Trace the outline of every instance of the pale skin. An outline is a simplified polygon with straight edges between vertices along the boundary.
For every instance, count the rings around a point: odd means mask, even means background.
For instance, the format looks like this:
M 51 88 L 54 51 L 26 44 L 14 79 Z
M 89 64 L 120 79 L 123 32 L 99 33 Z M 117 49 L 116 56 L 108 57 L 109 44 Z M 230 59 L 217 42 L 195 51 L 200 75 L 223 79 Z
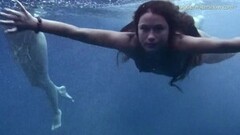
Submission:
M 71 96 L 67 93 L 65 86 L 62 86 L 58 87 L 51 79 L 48 72 L 48 65 L 47 46 L 47 42 L 44 33 L 41 32 L 37 33 L 36 32 L 27 30 L 29 31 L 24 31 L 12 34 L 6 34 L 6 37 L 9 42 L 9 45 L 12 50 L 13 53 L 15 58 L 20 65 L 29 81 L 31 85 L 39 88 L 45 91 L 48 98 L 49 99 L 54 116 L 53 117 L 52 128 L 50 129 L 54 130 L 60 127 L 61 125 L 61 111 L 58 106 L 58 93 L 62 96 L 72 100 L 73 101 L 74 101 Z
M 40 31 L 57 35 L 69 38 L 83 42 L 91 44 L 108 48 L 116 49 L 123 52 L 127 54 L 131 53 L 137 46 L 141 45 L 148 54 L 149 54 L 150 60 L 154 61 L 156 60 L 161 61 L 155 54 L 159 53 L 163 54 L 165 53 L 164 48 L 168 45 L 167 42 L 169 32 L 169 28 L 168 24 L 163 16 L 154 14 L 150 11 L 141 16 L 138 25 L 138 37 L 135 32 L 119 32 L 115 31 L 98 29 L 80 28 L 66 23 L 44 19 L 42 19 L 42 23 L 40 29 Z M 240 51 L 240 38 L 238 37 L 230 39 L 208 38 L 206 37 L 196 37 L 185 35 L 179 32 L 176 32 L 171 46 L 173 50 L 184 53 L 196 54 L 217 53 L 234 53 Z M 37 26 L 38 20 L 29 13 L 20 2 L 17 1 L 21 8 L 21 12 L 9 9 L 5 9 L 5 12 L 1 12 L 0 15 L 6 18 L 6 20 L 0 20 L 0 24 L 5 25 L 12 27 L 12 28 L 5 31 L 7 33 L 13 33 L 18 31 L 27 30 L 36 30 Z
M 54 130 L 60 127 L 61 127 L 61 115 L 62 115 L 61 111 L 58 106 L 58 93 L 62 96 L 74 101 L 71 96 L 67 93 L 65 86 L 61 86 L 59 87 L 54 84 L 50 78 L 49 74 L 48 73 L 48 67 L 47 46 L 47 42 L 44 33 L 41 32 L 37 33 L 36 32 L 27 30 L 29 31 L 24 31 L 16 33 L 8 34 L 6 34 L 6 38 L 8 39 L 10 47 L 11 47 L 15 57 L 20 65 L 32 86 L 34 86 L 43 89 L 46 93 L 47 96 L 49 100 L 54 113 L 52 125 L 51 129 Z

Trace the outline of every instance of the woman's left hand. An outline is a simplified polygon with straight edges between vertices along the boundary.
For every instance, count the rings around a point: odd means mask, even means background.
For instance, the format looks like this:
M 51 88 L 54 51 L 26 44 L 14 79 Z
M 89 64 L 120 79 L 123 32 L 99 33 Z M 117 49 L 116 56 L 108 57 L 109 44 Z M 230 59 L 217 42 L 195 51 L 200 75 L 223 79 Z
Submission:
M 17 0 L 17 4 L 20 6 L 21 10 L 22 11 L 17 11 L 12 9 L 6 8 L 5 7 L 4 12 L 0 12 L 0 16 L 4 17 L 6 19 L 4 20 L 0 20 L 0 24 L 2 25 L 9 26 L 10 28 L 5 30 L 5 33 L 12 33 L 25 30 L 31 29 L 33 30 L 37 28 L 37 19 L 30 14 L 21 3 Z

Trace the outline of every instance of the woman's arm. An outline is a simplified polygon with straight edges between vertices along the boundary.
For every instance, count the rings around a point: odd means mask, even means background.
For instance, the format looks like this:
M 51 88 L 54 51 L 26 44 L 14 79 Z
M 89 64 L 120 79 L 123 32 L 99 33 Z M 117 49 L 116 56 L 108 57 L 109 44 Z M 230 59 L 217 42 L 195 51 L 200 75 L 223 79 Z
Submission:
M 174 49 L 176 49 L 176 50 L 188 53 L 230 53 L 239 52 L 240 50 L 240 37 L 238 37 L 230 39 L 221 39 L 217 38 L 199 37 L 195 37 L 184 35 L 177 35 L 174 45 Z
M 5 20 L 0 20 L 0 24 L 10 26 L 11 28 L 12 29 L 8 29 L 4 32 L 9 33 L 25 30 L 38 30 L 44 32 L 53 34 L 69 38 L 83 42 L 100 46 L 110 48 L 117 49 L 121 51 L 126 51 L 132 48 L 133 46 L 133 41 L 134 33 L 130 32 L 119 32 L 107 30 L 93 29 L 81 28 L 68 24 L 61 22 L 44 19 L 41 19 L 41 24 L 38 19 L 32 16 L 19 1 L 17 1 L 18 4 L 21 8 L 21 12 L 10 9 L 5 9 L 5 12 L 0 12 L 0 15 L 7 19 Z
M 95 29 L 85 28 L 81 28 L 68 24 L 60 22 L 43 19 L 42 20 L 42 24 L 40 30 L 43 32 L 45 32 L 69 38 L 83 42 L 91 44 L 109 48 L 117 49 L 122 51 L 131 48 L 132 41 L 134 36 L 134 33 L 128 32 L 118 32 L 109 30 Z

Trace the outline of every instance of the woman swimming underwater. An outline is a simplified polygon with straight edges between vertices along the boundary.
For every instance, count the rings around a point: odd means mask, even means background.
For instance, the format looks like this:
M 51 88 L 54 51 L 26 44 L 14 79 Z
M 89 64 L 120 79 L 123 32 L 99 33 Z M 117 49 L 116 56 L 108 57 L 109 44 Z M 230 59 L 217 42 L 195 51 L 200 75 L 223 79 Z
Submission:
M 1 12 L 1 16 L 5 17 L 8 20 L 1 20 L 0 24 L 14 27 L 11 29 L 7 29 L 5 33 L 11 33 L 19 31 L 28 30 L 41 31 L 69 38 L 83 42 L 109 48 L 116 49 L 125 54 L 129 58 L 133 59 L 138 69 L 143 72 L 151 72 L 172 77 L 171 84 L 172 86 L 177 81 L 185 78 L 191 69 L 204 63 L 216 63 L 233 56 L 232 54 L 222 55 L 213 55 L 208 53 L 232 53 L 240 51 L 240 39 L 238 38 L 224 40 L 216 38 L 212 38 L 202 37 L 195 27 L 193 18 L 188 14 L 179 11 L 179 7 L 168 1 L 150 1 L 142 4 L 136 11 L 132 22 L 123 28 L 121 32 L 107 30 L 95 29 L 81 28 L 61 22 L 38 18 L 33 17 L 18 0 L 17 2 L 21 7 L 21 12 L 10 9 L 5 9 L 5 12 Z
M 240 51 L 240 38 L 238 37 L 231 39 L 226 39 L 226 40 L 215 38 L 202 37 L 194 25 L 194 21 L 192 17 L 184 12 L 180 12 L 178 7 L 171 2 L 158 0 L 159 1 L 151 1 L 141 4 L 136 11 L 134 15 L 133 21 L 123 28 L 121 32 L 115 31 L 98 29 L 80 28 L 66 23 L 33 17 L 24 7 L 20 2 L 17 3 L 21 6 L 21 11 L 17 11 L 10 9 L 5 9 L 5 11 L 0 13 L 0 15 L 6 18 L 6 20 L 0 20 L 0 24 L 12 27 L 14 27 L 5 31 L 7 33 L 13 33 L 28 30 L 40 31 L 65 37 L 91 44 L 117 50 L 124 53 L 127 57 L 134 60 L 137 68 L 142 72 L 149 72 L 172 77 L 171 84 L 172 86 L 177 81 L 185 78 L 188 73 L 195 67 L 205 63 L 216 63 L 226 59 L 232 56 L 232 54 L 228 55 L 223 55 L 220 53 L 234 53 Z M 209 53 L 215 53 L 218 55 L 212 55 Z

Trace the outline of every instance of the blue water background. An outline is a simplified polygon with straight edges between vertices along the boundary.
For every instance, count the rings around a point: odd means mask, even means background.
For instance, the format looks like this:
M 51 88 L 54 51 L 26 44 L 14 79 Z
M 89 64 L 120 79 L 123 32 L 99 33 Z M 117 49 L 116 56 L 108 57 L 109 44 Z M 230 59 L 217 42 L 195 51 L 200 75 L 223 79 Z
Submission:
M 111 135 L 210 135 L 240 135 L 240 68 L 239 55 L 221 63 L 210 65 L 204 65 L 193 70 L 186 79 L 178 83 L 185 93 L 183 94 L 176 89 L 168 85 L 169 78 L 164 76 L 156 75 L 149 73 L 139 73 L 132 60 L 124 64 L 116 65 L 116 55 L 117 51 L 100 47 L 89 45 L 68 39 L 47 34 L 49 61 L 49 72 L 52 79 L 57 85 L 66 85 L 68 92 L 75 98 L 75 104 L 69 101 L 60 97 L 59 103 L 63 113 L 62 118 L 62 127 L 53 133 L 50 129 L 52 120 L 52 112 L 45 94 L 42 90 L 31 86 L 19 66 L 14 62 L 7 43 L 1 31 L 0 40 L 1 65 L 0 68 L 0 134 L 5 135 Z M 69 14 L 67 10 L 62 10 L 62 15 L 47 15 L 46 18 L 62 21 L 82 27 L 99 28 L 103 29 L 118 30 L 130 21 L 134 8 L 129 8 L 120 6 L 116 6 L 112 8 L 96 9 L 89 10 L 79 9 L 77 15 L 73 13 Z M 202 29 L 211 35 L 222 38 L 231 38 L 240 35 L 239 4 L 233 3 L 238 7 L 230 10 L 200 10 L 192 11 L 193 15 L 201 14 L 205 16 Z

